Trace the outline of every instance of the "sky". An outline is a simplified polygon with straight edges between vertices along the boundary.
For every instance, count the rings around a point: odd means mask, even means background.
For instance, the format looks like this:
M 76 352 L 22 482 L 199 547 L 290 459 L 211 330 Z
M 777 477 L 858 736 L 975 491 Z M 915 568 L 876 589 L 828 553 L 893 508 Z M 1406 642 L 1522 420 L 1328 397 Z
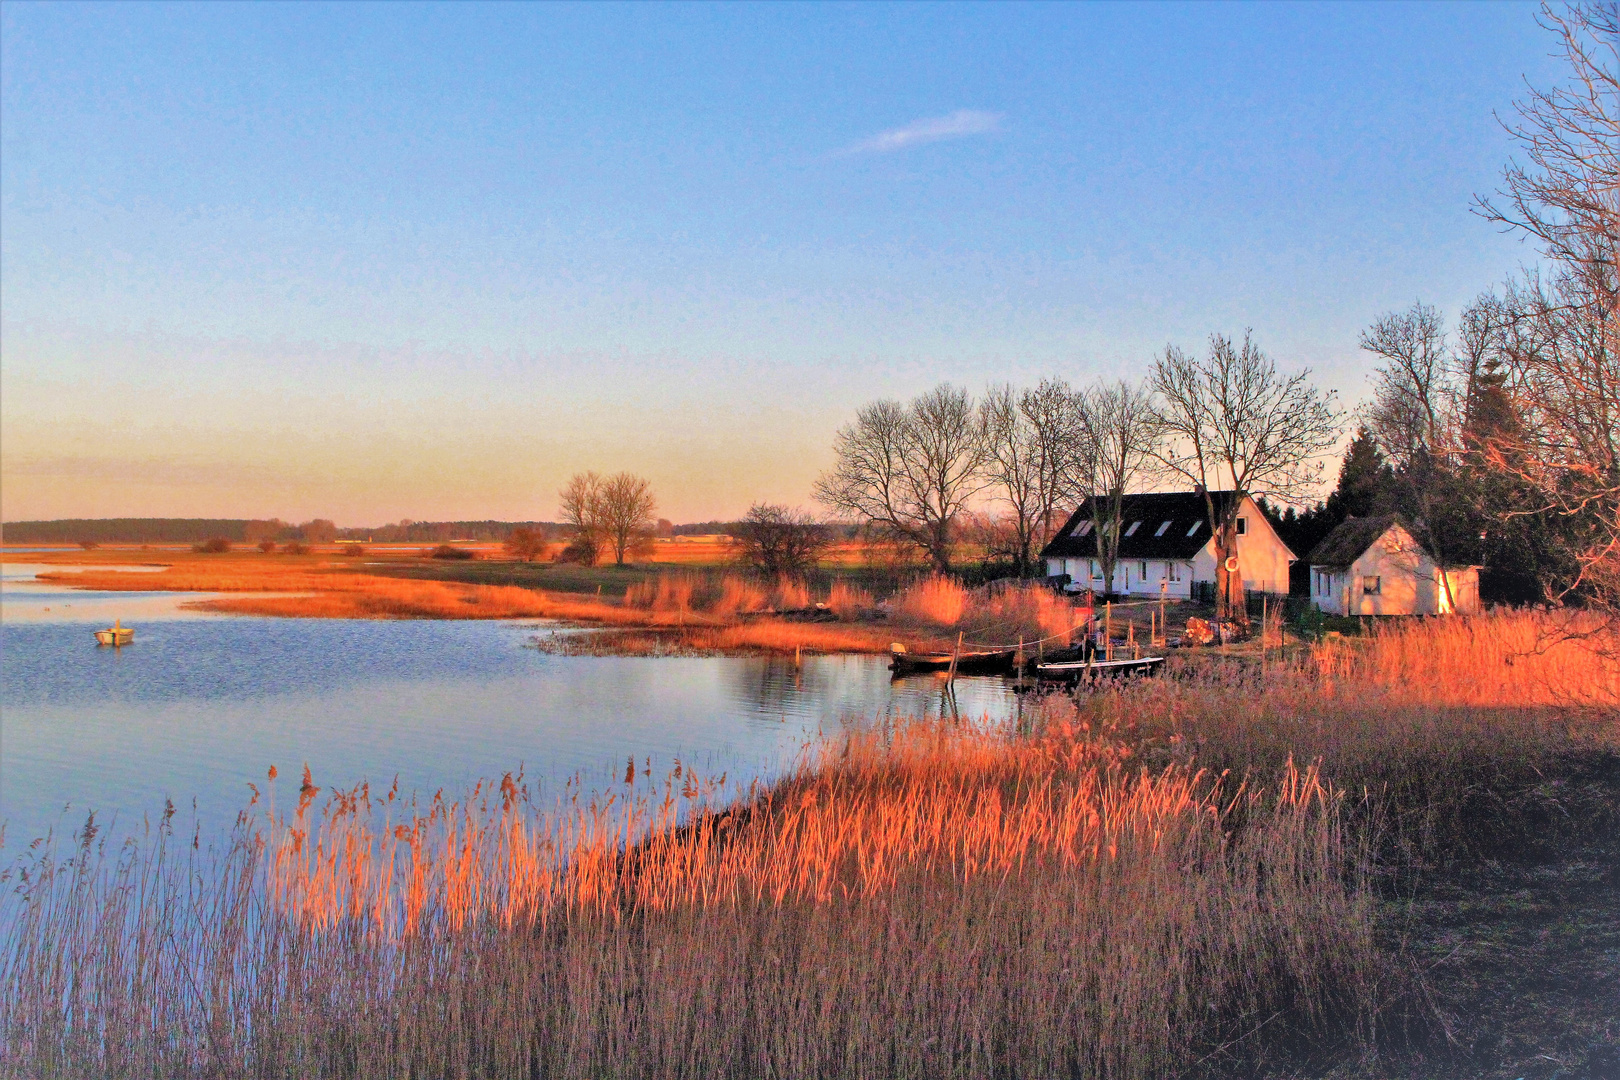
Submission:
M 1307 367 L 1348 406 L 1367 396 L 1371 365 L 1355 338 L 1376 316 L 1422 299 L 1449 314 L 1535 257 L 1533 250 L 1470 212 L 1472 196 L 1492 191 L 1513 149 L 1499 122 L 1529 83 L 1549 86 L 1560 74 L 1531 5 L 786 5 L 30 4 L 0 3 L 0 517 L 325 517 L 356 526 L 400 519 L 555 519 L 558 490 L 573 471 L 630 469 L 652 480 L 662 515 L 677 521 L 735 517 L 759 499 L 807 506 L 837 429 L 873 398 L 912 396 L 945 379 L 977 391 L 992 382 L 1141 377 L 1167 343 L 1200 352 L 1212 332 L 1253 334 L 1285 371 Z

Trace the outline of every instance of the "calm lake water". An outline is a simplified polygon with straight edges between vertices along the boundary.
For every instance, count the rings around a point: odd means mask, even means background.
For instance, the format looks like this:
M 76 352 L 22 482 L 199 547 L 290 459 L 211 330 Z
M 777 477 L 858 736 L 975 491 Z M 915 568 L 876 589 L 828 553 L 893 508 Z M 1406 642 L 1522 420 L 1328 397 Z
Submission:
M 85 592 L 33 580 L 40 566 L 10 563 L 0 583 L 0 814 L 10 852 L 52 827 L 75 829 L 89 810 L 127 825 L 161 812 L 166 797 L 187 813 L 194 803 L 205 828 L 226 829 L 271 764 L 293 785 L 306 762 L 320 786 L 390 785 L 423 795 L 467 790 L 475 780 L 523 767 L 528 776 L 553 785 L 580 773 L 590 785 L 611 783 L 630 755 L 665 770 L 677 759 L 740 781 L 780 771 L 818 732 L 874 717 L 940 714 L 941 682 L 931 677 L 891 682 L 884 657 L 807 657 L 800 671 L 787 659 L 562 657 L 525 647 L 538 631 L 533 622 L 363 621 L 208 616 L 179 608 L 198 594 Z M 1004 717 L 1018 708 L 1014 696 L 998 679 L 958 681 L 957 702 L 964 715 Z M 118 650 L 97 647 L 90 631 L 116 618 L 137 629 L 135 644 Z

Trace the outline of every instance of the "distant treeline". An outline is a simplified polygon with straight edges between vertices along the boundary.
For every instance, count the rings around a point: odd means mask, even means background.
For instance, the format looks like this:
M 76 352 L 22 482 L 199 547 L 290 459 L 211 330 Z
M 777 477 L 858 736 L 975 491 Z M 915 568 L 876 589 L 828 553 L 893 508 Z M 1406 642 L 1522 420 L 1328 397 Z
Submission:
M 318 519 L 298 524 L 273 519 L 116 518 L 10 522 L 0 526 L 5 544 L 140 543 L 196 543 L 219 537 L 234 543 L 254 543 L 263 540 L 327 543 L 343 539 L 382 543 L 440 543 L 452 540 L 504 541 L 511 532 L 521 526 L 560 540 L 567 532 L 566 526 L 551 522 L 458 521 L 448 522 L 424 522 L 406 521 L 375 527 L 339 528 L 330 520 Z
M 376 543 L 441 543 L 457 540 L 504 542 L 515 529 L 524 528 L 540 533 L 549 541 L 563 541 L 571 535 L 571 527 L 554 521 L 403 521 L 372 527 L 341 527 L 321 518 L 298 524 L 269 519 L 114 518 L 11 522 L 2 525 L 4 543 L 11 545 L 98 543 L 197 543 L 218 537 L 234 543 L 256 543 L 263 540 L 329 543 L 340 540 Z M 676 525 L 660 521 L 658 536 L 741 535 L 742 521 L 713 521 Z M 840 537 L 851 532 L 851 527 L 837 527 Z

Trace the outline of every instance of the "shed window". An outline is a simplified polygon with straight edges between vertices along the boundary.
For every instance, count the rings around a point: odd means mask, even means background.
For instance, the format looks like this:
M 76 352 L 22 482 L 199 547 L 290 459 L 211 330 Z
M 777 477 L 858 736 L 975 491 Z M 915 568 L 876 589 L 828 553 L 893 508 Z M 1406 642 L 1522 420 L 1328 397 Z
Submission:
M 1185 535 L 1191 537 L 1197 533 L 1203 523 L 1201 519 L 1194 522 Z
M 1236 535 L 1246 535 L 1246 518 L 1241 516 L 1237 518 L 1236 525 Z
M 1141 521 L 1136 521 L 1131 524 L 1125 532 L 1124 536 L 1129 537 L 1133 535 L 1138 529 L 1142 523 Z
M 1160 525 L 1155 534 L 1156 537 L 1162 537 L 1171 526 L 1172 522 L 1167 520 Z
M 1364 576 L 1362 580 L 1363 595 L 1381 595 L 1381 576 Z

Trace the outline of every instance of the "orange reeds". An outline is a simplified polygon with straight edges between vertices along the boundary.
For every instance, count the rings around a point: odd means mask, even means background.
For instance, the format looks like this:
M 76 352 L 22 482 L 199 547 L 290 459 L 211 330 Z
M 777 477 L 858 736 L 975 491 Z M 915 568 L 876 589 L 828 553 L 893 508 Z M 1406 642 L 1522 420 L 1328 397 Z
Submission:
M 1332 640 L 1314 650 L 1313 659 L 1322 676 L 1348 687 L 1369 686 L 1388 690 L 1405 700 L 1454 705 L 1539 705 L 1612 706 L 1620 702 L 1620 636 L 1615 623 L 1593 614 L 1570 611 L 1501 611 L 1479 616 L 1392 620 L 1373 626 L 1369 637 Z
M 1039 584 L 1020 581 L 1001 581 L 976 589 L 967 589 L 954 579 L 935 575 L 914 582 L 895 597 L 892 604 L 894 620 L 901 625 L 962 630 L 970 642 L 1010 646 L 1018 642 L 1068 636 L 1078 618 L 1073 601 Z

